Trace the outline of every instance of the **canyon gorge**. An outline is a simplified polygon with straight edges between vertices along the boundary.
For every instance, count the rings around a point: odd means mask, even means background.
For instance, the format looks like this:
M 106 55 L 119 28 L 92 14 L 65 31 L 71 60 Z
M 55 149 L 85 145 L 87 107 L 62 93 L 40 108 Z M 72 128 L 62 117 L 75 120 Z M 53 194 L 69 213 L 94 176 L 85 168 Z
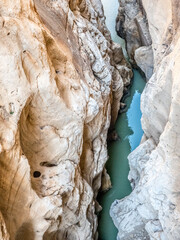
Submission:
M 123 99 L 133 76 L 133 66 L 143 74 L 147 82 L 141 98 L 142 123 L 143 135 L 140 145 L 129 154 L 128 158 L 130 169 L 128 177 L 133 191 L 126 198 L 116 200 L 111 204 L 110 214 L 118 231 L 117 240 L 149 239 L 154 240 L 180 240 L 180 205 L 179 201 L 180 141 L 180 89 L 179 85 L 180 65 L 180 40 L 179 36 L 180 16 L 180 4 L 178 0 L 120 0 L 116 24 L 117 34 L 126 41 L 126 47 L 129 58 L 124 57 L 121 45 L 113 42 L 105 21 L 103 6 L 100 0 L 0 0 L 0 23 L 1 27 L 0 50 L 0 185 L 0 240 L 98 240 L 98 215 L 102 208 L 97 200 L 98 193 L 113 187 L 105 165 L 108 159 L 107 139 L 114 130 L 116 121 L 124 106 Z
M 133 191 L 126 199 L 115 201 L 111 208 L 111 214 L 115 224 L 119 231 L 117 239 L 137 239 L 147 239 L 170 240 L 176 240 L 180 239 L 180 233 L 179 222 L 180 218 L 179 205 L 179 142 L 179 132 L 180 128 L 179 123 L 180 104 L 179 93 L 179 69 L 180 65 L 179 44 L 180 44 L 179 33 L 180 20 L 179 11 L 180 4 L 179 1 L 173 1 L 169 0 L 165 1 L 160 0 L 156 1 L 143 0 L 141 1 L 121 1 L 128 4 L 124 10 L 124 28 L 130 32 L 135 33 L 134 31 L 130 31 L 128 27 L 132 27 L 134 23 L 138 26 L 136 17 L 129 17 L 131 10 L 144 7 L 141 14 L 145 11 L 147 17 L 152 44 L 154 72 L 150 79 L 147 83 L 141 99 L 142 119 L 142 126 L 144 133 L 140 146 L 129 155 L 130 172 L 129 177 Z M 133 56 L 142 55 L 143 47 L 135 52 Z M 130 45 L 132 50 L 132 41 L 128 44 Z

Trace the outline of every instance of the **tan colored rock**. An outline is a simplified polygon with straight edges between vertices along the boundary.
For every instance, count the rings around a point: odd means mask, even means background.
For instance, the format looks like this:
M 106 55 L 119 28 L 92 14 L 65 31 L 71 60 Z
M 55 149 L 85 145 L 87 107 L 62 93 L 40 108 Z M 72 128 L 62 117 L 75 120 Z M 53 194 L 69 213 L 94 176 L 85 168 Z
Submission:
M 180 200 L 179 202 L 180 182 L 180 152 L 179 148 L 180 140 L 180 89 L 179 85 L 180 73 L 180 27 L 180 19 L 178 13 L 180 9 L 179 1 L 163 0 L 143 0 L 143 4 L 147 15 L 151 35 L 153 43 L 152 44 L 154 55 L 155 72 L 149 81 L 143 93 L 141 101 L 142 114 L 142 125 L 145 136 L 141 144 L 129 157 L 130 168 L 129 179 L 132 183 L 133 191 L 127 198 L 114 202 L 110 212 L 119 231 L 118 235 L 118 239 L 134 239 L 140 233 L 145 239 L 162 240 L 180 240 Z
M 128 84 L 132 75 L 128 65 L 123 58 L 117 60 L 115 52 L 121 52 L 120 46 L 114 46 L 106 27 L 101 2 L 94 0 L 73 1 L 61 0 L 52 1 L 38 0 L 17 0 L 11 1 L 1 0 L 0 5 L 0 32 L 1 36 L 0 43 L 0 170 L 0 206 L 11 240 L 28 240 L 73 239 L 80 240 L 97 239 L 97 218 L 95 214 L 96 197 L 101 185 L 101 175 L 108 157 L 106 144 L 107 132 L 110 125 L 112 110 L 112 126 L 116 119 L 123 91 L 124 84 Z
M 0 212 L 0 239 L 3 240 L 7 240 L 11 239 L 9 238 L 9 234 L 8 234 L 4 220 L 2 215 Z
M 102 174 L 102 178 L 101 191 L 107 191 L 112 187 L 111 182 L 110 176 L 108 174 L 106 169 L 105 167 Z

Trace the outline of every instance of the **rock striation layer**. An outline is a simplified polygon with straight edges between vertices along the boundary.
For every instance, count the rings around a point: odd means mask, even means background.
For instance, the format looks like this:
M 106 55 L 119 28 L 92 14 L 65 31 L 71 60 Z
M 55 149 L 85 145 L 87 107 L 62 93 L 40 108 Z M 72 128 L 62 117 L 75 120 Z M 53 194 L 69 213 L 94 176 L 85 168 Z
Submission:
M 140 239 L 163 240 L 180 240 L 180 203 L 179 199 L 180 187 L 180 177 L 179 173 L 180 169 L 180 91 L 179 83 L 180 75 L 180 19 L 179 15 L 180 5 L 179 1 L 169 0 L 143 0 L 142 2 L 147 15 L 152 42 L 152 46 L 154 57 L 154 74 L 148 82 L 142 95 L 141 103 L 142 113 L 142 125 L 144 132 L 144 136 L 140 145 L 135 151 L 130 154 L 129 159 L 130 168 L 129 179 L 132 185 L 133 191 L 129 196 L 122 200 L 118 200 L 114 202 L 111 208 L 111 215 L 115 224 L 119 231 L 117 239 L 135 239 L 136 234 L 144 232 Z
M 117 117 L 124 86 L 129 84 L 132 76 L 132 72 L 123 56 L 121 47 L 111 41 L 110 34 L 106 27 L 101 2 L 97 0 L 28 0 L 0 0 L 0 30 L 1 34 L 0 45 L 0 159 L 0 207 L 5 223 L 0 216 L 1 231 L 0 235 L 3 240 L 8 238 L 5 228 L 9 233 L 11 240 L 49 240 L 58 239 L 80 240 L 97 239 L 97 221 L 96 212 L 99 208 L 95 198 L 101 185 L 101 179 L 103 171 L 104 186 L 108 187 L 110 183 L 104 167 L 108 157 L 106 143 L 107 133 L 111 120 L 112 127 Z

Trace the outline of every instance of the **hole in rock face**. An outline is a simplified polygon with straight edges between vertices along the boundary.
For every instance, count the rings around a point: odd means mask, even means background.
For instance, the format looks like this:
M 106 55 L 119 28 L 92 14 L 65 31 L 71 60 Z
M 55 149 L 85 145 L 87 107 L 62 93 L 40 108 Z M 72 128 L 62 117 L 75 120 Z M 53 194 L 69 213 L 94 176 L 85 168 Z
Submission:
M 47 162 L 42 162 L 41 161 L 40 166 L 51 167 L 56 167 L 57 165 L 58 164 Z
M 38 171 L 35 171 L 33 174 L 34 178 L 39 178 L 41 175 L 42 174 Z

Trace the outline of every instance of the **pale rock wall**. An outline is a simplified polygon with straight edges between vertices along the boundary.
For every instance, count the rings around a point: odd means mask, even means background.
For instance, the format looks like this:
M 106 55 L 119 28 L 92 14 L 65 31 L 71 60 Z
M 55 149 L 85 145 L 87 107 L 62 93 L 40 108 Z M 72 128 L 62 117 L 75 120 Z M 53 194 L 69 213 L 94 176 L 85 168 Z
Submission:
M 80 1 L 56 0 L 52 1 L 38 0 L 0 0 L 0 7 L 0 108 L 0 208 L 11 240 L 71 239 L 80 240 L 96 239 L 97 218 L 95 214 L 95 205 L 99 209 L 96 198 L 101 182 L 102 171 L 106 175 L 104 168 L 105 163 L 108 157 L 106 144 L 107 134 L 111 119 L 111 104 L 112 106 L 112 126 L 116 120 L 123 91 L 123 86 L 129 84 L 132 72 L 122 55 L 120 46 L 113 44 L 106 26 L 101 2 L 97 0 L 84 0 Z M 110 180 L 107 175 L 104 179 Z
M 153 73 L 154 69 L 154 60 L 152 47 L 151 45 L 149 46 L 144 46 L 137 48 L 134 54 L 134 58 L 137 65 L 138 65 L 145 75 L 147 80 L 149 80 L 151 77 Z
M 115 201 L 112 206 L 111 211 L 111 215 L 119 231 L 117 239 L 139 239 L 137 235 L 141 235 L 141 239 L 162 240 L 180 240 L 180 202 L 179 198 L 180 190 L 180 120 L 180 89 L 179 85 L 180 73 L 180 19 L 179 15 L 180 5 L 179 1 L 169 0 L 142 0 L 147 16 L 150 32 L 152 39 L 152 45 L 154 56 L 154 66 L 155 72 L 147 84 L 143 93 L 141 101 L 142 117 L 142 125 L 144 132 L 144 136 L 140 145 L 137 149 L 130 154 L 129 158 L 130 168 L 129 179 L 132 185 L 133 191 L 129 196 L 124 199 Z

